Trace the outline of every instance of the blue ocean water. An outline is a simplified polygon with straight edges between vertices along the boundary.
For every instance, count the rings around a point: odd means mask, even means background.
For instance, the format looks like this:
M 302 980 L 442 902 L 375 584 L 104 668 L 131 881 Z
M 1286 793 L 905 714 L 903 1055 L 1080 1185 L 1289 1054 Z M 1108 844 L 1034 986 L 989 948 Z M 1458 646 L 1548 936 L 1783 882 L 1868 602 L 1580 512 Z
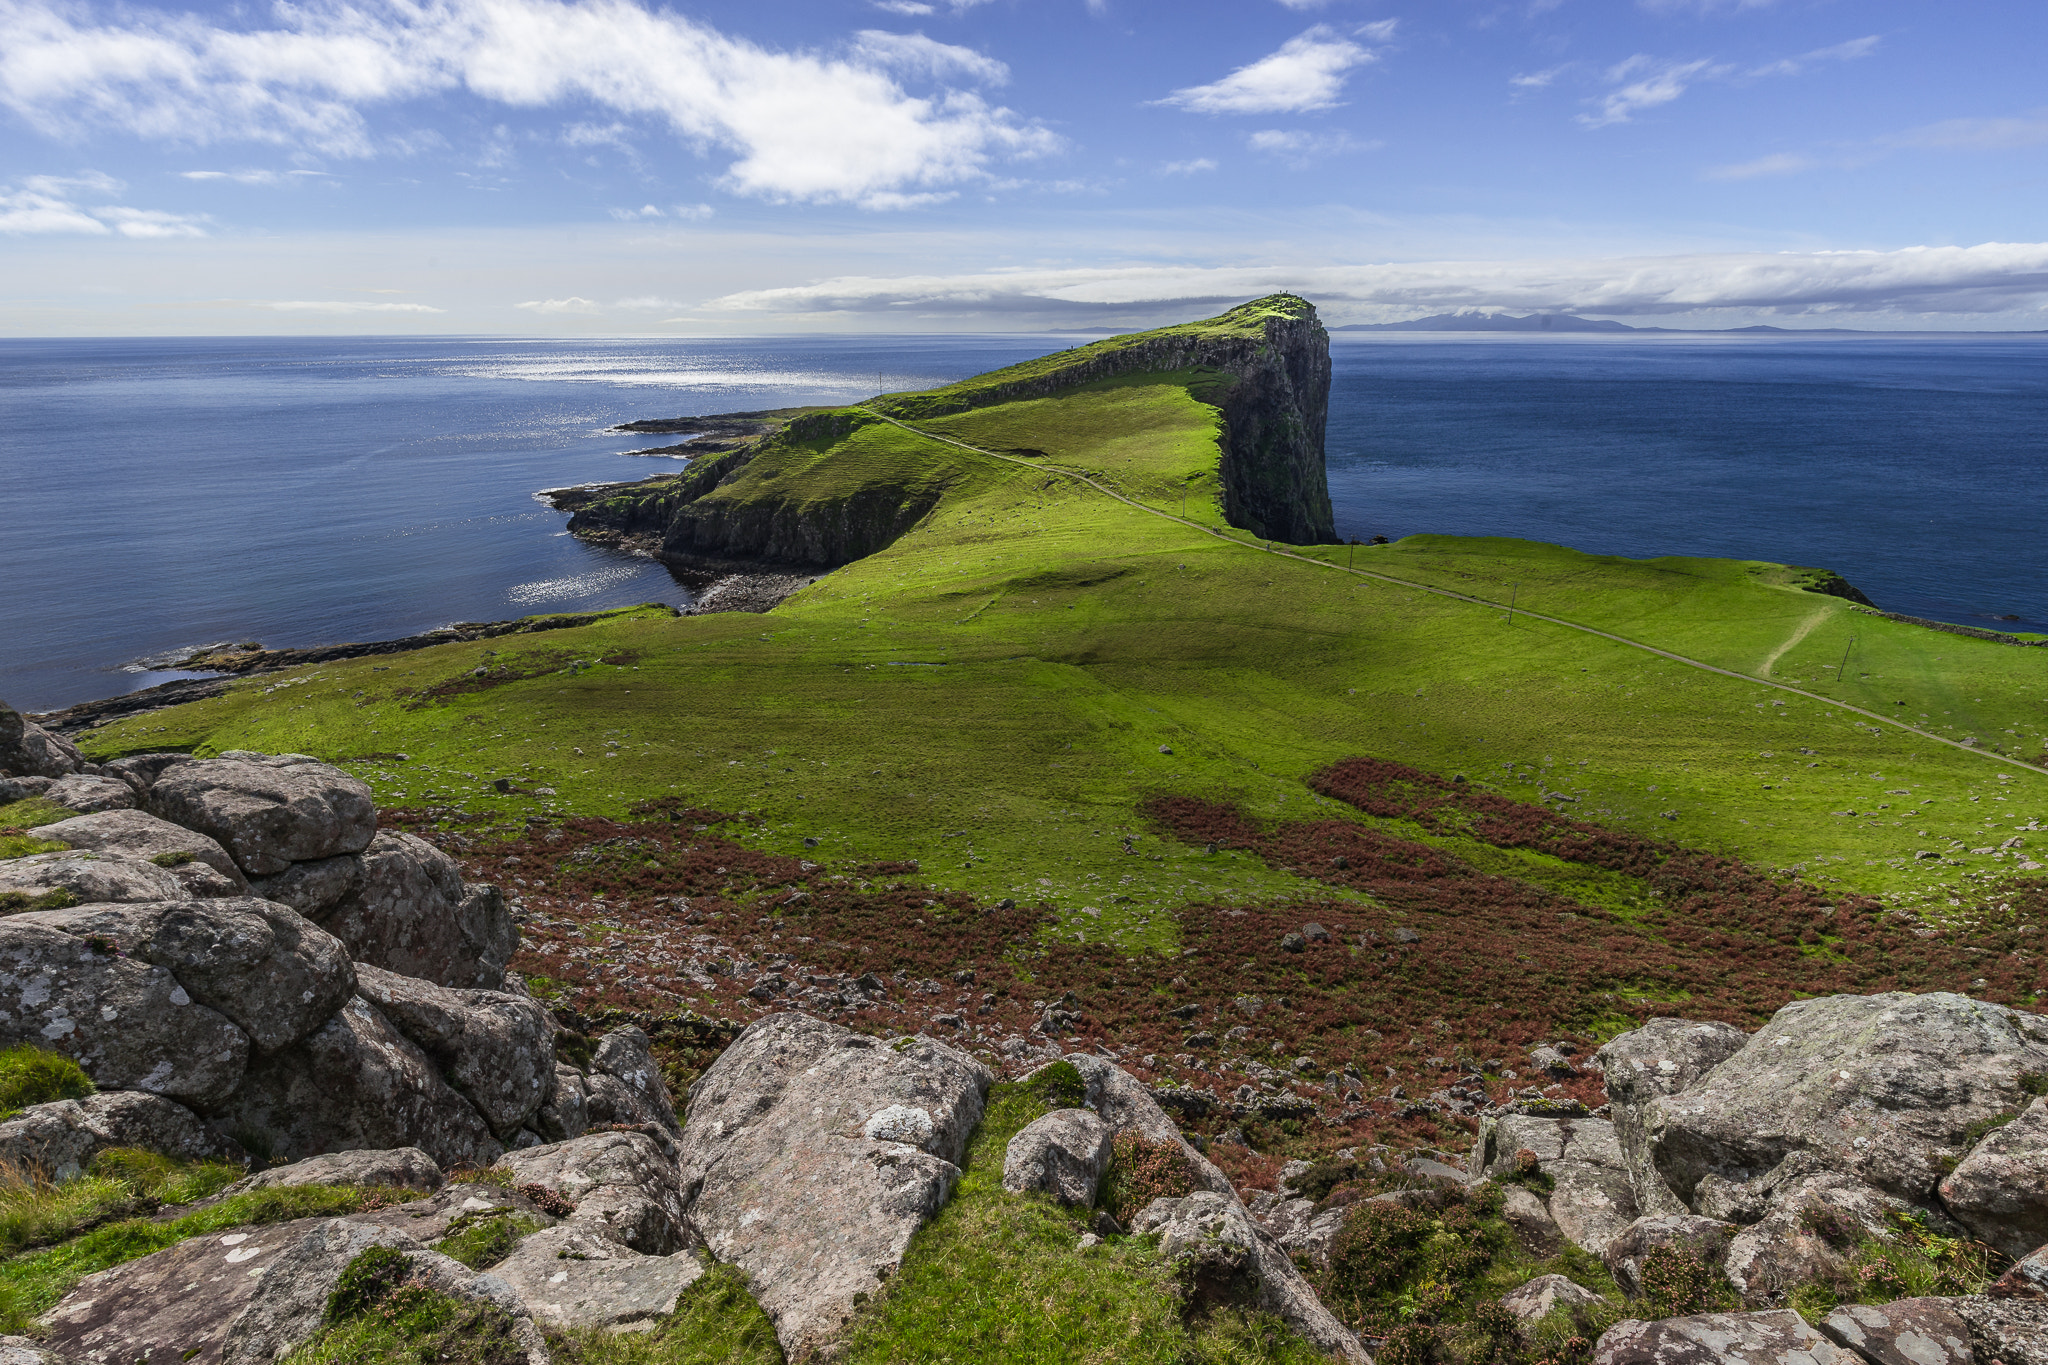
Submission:
M 0 575 L 8 610 L 0 629 L 0 696 L 25 709 L 49 708 L 162 680 L 139 663 L 228 639 L 279 646 L 398 636 L 455 621 L 689 598 L 688 590 L 651 562 L 573 541 L 536 489 L 644 476 L 674 464 L 623 452 L 674 439 L 610 434 L 605 427 L 634 419 L 856 400 L 877 390 L 925 387 L 1065 347 L 1071 339 L 1034 335 L 685 340 L 297 339 L 0 340 Z M 1975 624 L 2048 630 L 2042 533 L 2048 529 L 2048 346 L 2036 339 L 1400 337 L 1337 340 L 1329 442 L 1331 490 L 1342 535 L 1443 533 L 1525 536 L 1612 554 L 1723 554 L 1834 567 L 1889 609 Z

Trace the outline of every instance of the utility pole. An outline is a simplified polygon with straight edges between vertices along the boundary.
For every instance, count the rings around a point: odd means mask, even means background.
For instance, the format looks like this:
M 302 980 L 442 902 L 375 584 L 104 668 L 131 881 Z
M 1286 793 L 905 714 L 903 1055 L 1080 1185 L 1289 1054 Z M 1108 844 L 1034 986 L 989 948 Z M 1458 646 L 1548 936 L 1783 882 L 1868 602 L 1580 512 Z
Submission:
M 1511 625 L 1518 594 L 1519 585 L 1518 580 L 1511 586 L 1511 600 L 1506 619 Z
M 1347 547 L 1347 570 L 1353 569 L 1355 561 L 1355 553 L 1356 541 L 1354 537 L 1349 543 Z
M 1844 652 L 1841 662 L 1838 666 L 1838 685 L 1846 682 L 1846 663 L 1855 642 L 1856 637 L 1852 636 Z

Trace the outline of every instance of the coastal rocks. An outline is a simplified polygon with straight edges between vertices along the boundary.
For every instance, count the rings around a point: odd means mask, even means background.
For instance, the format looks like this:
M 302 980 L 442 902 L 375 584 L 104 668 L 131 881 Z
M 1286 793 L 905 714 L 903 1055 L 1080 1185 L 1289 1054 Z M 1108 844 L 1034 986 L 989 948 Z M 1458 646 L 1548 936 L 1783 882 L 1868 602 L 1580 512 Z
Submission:
M 342 901 L 361 890 L 366 875 L 363 857 L 357 853 L 293 864 L 274 876 L 256 878 L 249 884 L 252 893 L 292 908 L 309 919 L 322 920 Z
M 1601 1295 L 1580 1285 L 1563 1275 L 1549 1274 L 1532 1279 L 1502 1297 L 1499 1302 L 1525 1324 L 1532 1324 L 1547 1316 L 1554 1308 L 1598 1304 L 1604 1301 Z
M 243 1031 L 218 1012 L 196 1003 L 168 969 L 118 955 L 114 943 L 102 938 L 80 938 L 39 920 L 51 911 L 0 917 L 0 1044 L 26 1043 L 63 1052 L 78 1062 L 101 1088 L 141 1090 L 164 1095 L 202 1110 L 225 1099 L 240 1079 L 250 1054 L 250 1040 Z
M 0 1123 L 0 1161 L 19 1171 L 42 1171 L 50 1180 L 63 1181 L 77 1177 L 100 1151 L 117 1147 L 141 1148 L 182 1160 L 236 1160 L 243 1155 L 237 1145 L 219 1135 L 189 1109 L 169 1099 L 139 1091 L 110 1091 L 31 1107 Z
M 641 1029 L 628 1026 L 602 1035 L 593 1054 L 591 1074 L 586 1078 L 588 1120 L 590 1124 L 658 1125 L 677 1135 L 682 1131 L 674 1106 L 651 1049 L 651 1041 Z
M 135 858 L 81 851 L 53 851 L 0 862 L 0 893 L 13 892 L 39 899 L 54 891 L 64 891 L 75 903 L 160 901 L 183 899 L 187 893 L 184 886 L 170 870 Z
M 478 1109 L 446 1082 L 429 1057 L 364 999 L 356 996 L 308 1037 L 253 1066 L 239 1089 L 207 1112 L 224 1130 L 261 1137 L 278 1157 L 295 1158 L 354 1148 L 420 1147 L 442 1166 L 489 1164 L 503 1151 Z
M 1943 1301 L 1967 1324 L 1974 1356 L 1985 1365 L 2048 1365 L 2048 1303 L 2036 1300 L 1967 1296 Z
M 41 794 L 43 800 L 83 813 L 133 809 L 138 803 L 130 785 L 114 778 L 78 773 L 56 779 Z
M 152 863 L 175 877 L 188 895 L 200 897 L 245 894 L 249 889 L 243 873 L 215 840 L 138 810 L 119 810 L 78 816 L 38 828 L 36 837 L 61 841 L 76 848 Z M 11 865 L 0 865 L 0 876 Z
M 374 803 L 368 785 L 332 766 L 302 755 L 266 755 L 234 751 L 216 758 L 171 766 L 150 787 L 146 805 L 151 814 L 213 837 L 249 876 L 269 876 L 283 871 L 292 863 L 363 851 L 375 833 Z
M 366 965 L 356 969 L 357 989 L 396 1028 L 429 1055 L 501 1139 L 509 1140 L 548 1099 L 556 1076 L 552 1042 L 554 1026 L 544 1009 L 528 997 L 480 990 L 457 991 Z
M 1595 1063 L 1602 1069 L 1611 1106 L 1616 1135 L 1639 1209 L 1647 1215 L 1684 1213 L 1687 1207 L 1656 1175 L 1643 1125 L 1643 1110 L 1651 1100 L 1687 1089 L 1742 1048 L 1748 1036 L 1728 1024 L 1656 1018 L 1607 1042 L 1595 1055 Z
M 1879 1306 L 1852 1304 L 1833 1309 L 1817 1326 L 1833 1342 L 1857 1354 L 1874 1365 L 1975 1365 L 1968 1325 L 1945 1298 L 1911 1298 Z
M 1552 1178 L 1553 1188 L 1546 1206 L 1563 1237 L 1597 1256 L 1604 1254 L 1611 1241 L 1639 1215 L 1632 1186 L 1613 1123 L 1589 1118 L 1544 1118 L 1522 1115 L 1482 1119 L 1468 1165 L 1474 1175 L 1498 1178 L 1514 1170 L 1523 1151 L 1532 1155 L 1540 1172 Z
M 89 905 L 17 916 L 0 928 L 0 936 L 21 925 L 57 929 L 85 943 L 110 943 L 131 958 L 169 970 L 190 999 L 229 1018 L 261 1053 L 275 1052 L 309 1033 L 342 1006 L 355 987 L 355 972 L 338 942 L 287 908 L 252 898 L 236 899 Z M 130 1020 L 130 1027 L 147 1027 L 147 1020 Z
M 1651 1100 L 1643 1110 L 1644 1133 L 1655 1169 L 1675 1195 L 1689 1200 L 1709 1172 L 1739 1184 L 1762 1177 L 1795 1151 L 1887 1193 L 1918 1203 L 1931 1202 L 1944 1171 L 1942 1161 L 1962 1157 L 1964 1136 L 1971 1126 L 2020 1104 L 2020 1076 L 2048 1072 L 2048 1020 L 1950 993 L 1889 994 L 1796 1000 L 1690 1089 Z
M 85 765 L 82 756 L 69 740 L 47 731 L 0 700 L 0 777 L 60 778 L 76 772 Z
M 347 945 L 354 960 L 449 987 L 502 990 L 505 967 L 518 943 L 517 927 L 496 888 L 464 884 L 452 859 L 414 835 L 379 831 L 361 855 L 361 882 L 340 897 L 321 916 L 321 924 Z
M 585 1077 L 582 1073 L 558 1061 L 555 1066 L 555 1082 L 552 1095 L 534 1115 L 532 1125 L 535 1132 L 547 1142 L 560 1142 L 580 1136 L 590 1127 L 587 1108 L 588 1095 Z
M 1649 1322 L 1632 1319 L 1620 1322 L 1603 1334 L 1593 1349 L 1593 1365 L 1862 1365 L 1855 1353 L 1836 1346 L 1789 1309 L 1754 1313 L 1709 1313 Z
M 1238 1305 L 1277 1314 L 1323 1351 L 1362 1365 L 1370 1361 L 1354 1336 L 1326 1310 L 1285 1254 L 1261 1235 L 1244 1206 L 1234 1197 L 1204 1190 L 1181 1198 L 1154 1199 L 1133 1220 L 1134 1235 L 1158 1234 L 1160 1251 L 1182 1280 L 1192 1301 L 1205 1306 Z
M 2048 1241 L 2048 1099 L 2037 1098 L 2014 1120 L 1988 1133 L 1941 1182 L 1938 1193 L 1947 1209 L 1974 1236 L 2017 1260 Z
M 674 1312 L 681 1294 L 706 1272 L 689 1254 L 651 1256 L 632 1251 L 619 1240 L 589 1226 L 572 1223 L 530 1234 L 490 1274 L 508 1285 L 538 1321 L 559 1330 L 604 1328 L 618 1330 L 652 1323 Z
M 1004 1188 L 1016 1194 L 1036 1190 L 1050 1195 L 1059 1203 L 1088 1209 L 1094 1205 L 1098 1187 L 1110 1161 L 1112 1130 L 1099 1116 L 1084 1109 L 1063 1109 L 1040 1116 L 1012 1137 L 1006 1148 L 1002 1180 Z
M 442 1169 L 427 1153 L 413 1147 L 380 1150 L 357 1150 L 321 1155 L 258 1172 L 229 1186 L 225 1193 L 232 1194 L 258 1189 L 288 1186 L 369 1186 L 411 1189 L 430 1193 L 440 1189 L 446 1181 Z
M 1738 1231 L 1733 1225 L 1694 1215 L 1680 1214 L 1638 1218 L 1614 1237 L 1601 1257 L 1618 1285 L 1629 1295 L 1643 1294 L 1643 1265 L 1652 1252 L 1664 1247 L 1692 1256 L 1707 1265 L 1720 1266 L 1727 1256 L 1730 1240 Z
M 953 1186 L 967 1139 L 978 1121 L 992 1076 L 977 1061 L 922 1037 L 888 1045 L 823 1021 L 794 1013 L 769 1016 L 747 1027 L 692 1088 L 677 1156 L 692 1225 L 716 1257 L 745 1271 L 787 1354 L 793 1357 L 821 1348 L 850 1317 L 859 1296 L 871 1295 L 899 1265 L 913 1233 L 939 1210 Z M 918 1145 L 865 1136 L 868 1121 L 893 1106 L 922 1111 L 928 1125 Z
M 591 1134 L 569 1141 L 511 1151 L 499 1163 L 519 1186 L 534 1184 L 559 1194 L 576 1207 L 571 1223 L 603 1222 L 621 1244 L 647 1255 L 668 1255 L 689 1243 L 688 1192 L 674 1165 L 652 1138 L 643 1133 L 611 1131 Z

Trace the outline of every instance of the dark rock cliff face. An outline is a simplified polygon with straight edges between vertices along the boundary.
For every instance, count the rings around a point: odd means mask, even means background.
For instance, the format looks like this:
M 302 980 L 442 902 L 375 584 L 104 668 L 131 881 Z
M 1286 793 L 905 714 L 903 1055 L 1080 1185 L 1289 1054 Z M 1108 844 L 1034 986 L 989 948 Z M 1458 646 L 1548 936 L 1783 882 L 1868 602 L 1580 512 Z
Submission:
M 1219 471 L 1227 520 L 1262 537 L 1303 545 L 1336 539 L 1325 477 L 1324 438 L 1331 371 L 1327 335 L 1311 304 L 1287 295 L 1245 305 L 1209 323 L 1117 338 L 1085 348 L 1069 362 L 1008 378 L 1003 371 L 950 389 L 887 400 L 881 410 L 906 422 L 1057 393 L 1100 379 L 1151 372 L 1206 371 L 1214 378 L 1197 391 L 1223 414 Z M 588 538 L 633 545 L 673 564 L 719 569 L 740 562 L 826 569 L 873 554 L 889 545 L 931 511 L 945 491 L 945 479 L 856 481 L 835 495 L 817 496 L 796 476 L 785 491 L 759 478 L 755 464 L 779 445 L 822 448 L 879 419 L 856 409 L 802 415 L 769 437 L 695 463 L 686 472 L 636 483 L 557 491 L 548 495 L 557 507 L 574 512 L 568 529 Z

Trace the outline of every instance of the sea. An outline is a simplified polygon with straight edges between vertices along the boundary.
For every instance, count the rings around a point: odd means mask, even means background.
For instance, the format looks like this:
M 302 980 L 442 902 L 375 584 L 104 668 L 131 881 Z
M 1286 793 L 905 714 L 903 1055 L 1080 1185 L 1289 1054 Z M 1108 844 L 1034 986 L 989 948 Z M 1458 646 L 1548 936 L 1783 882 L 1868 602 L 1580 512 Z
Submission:
M 539 489 L 638 478 L 679 467 L 677 458 L 633 453 L 680 439 L 609 431 L 623 421 L 854 401 L 879 392 L 924 388 L 1079 344 L 1075 336 L 1037 334 L 699 339 L 312 338 L 0 340 L 0 698 L 23 710 L 42 711 L 187 675 L 170 666 L 198 647 L 235 640 L 279 647 L 398 637 L 455 622 L 693 599 L 689 589 L 652 561 L 573 540 Z M 1887 610 L 1993 629 L 2048 632 L 2048 338 L 1991 336 L 1336 334 L 1327 466 L 1341 537 L 1435 533 L 1532 538 L 1604 554 L 1730 556 L 1834 568 Z

